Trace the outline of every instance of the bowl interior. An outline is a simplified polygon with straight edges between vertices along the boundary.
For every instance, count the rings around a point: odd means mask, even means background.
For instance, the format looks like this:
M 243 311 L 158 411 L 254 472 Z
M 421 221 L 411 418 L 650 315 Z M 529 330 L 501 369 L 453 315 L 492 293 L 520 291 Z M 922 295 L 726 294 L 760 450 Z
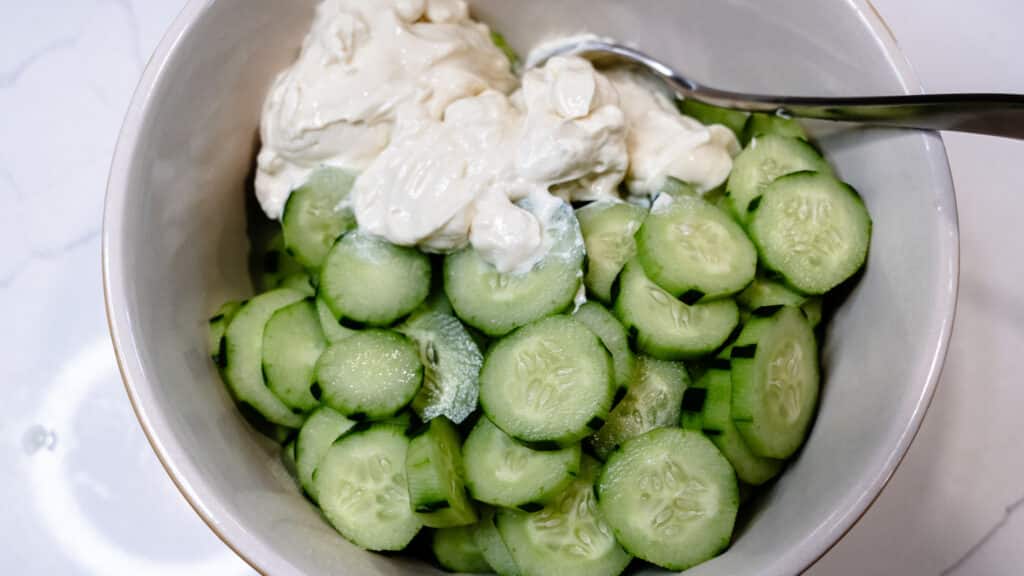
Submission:
M 426 564 L 361 552 L 339 537 L 299 493 L 280 463 L 278 448 L 252 431 L 239 416 L 205 351 L 205 319 L 223 300 L 251 295 L 247 263 L 246 206 L 262 98 L 274 75 L 293 59 L 313 14 L 314 0 L 195 0 L 184 10 L 147 70 L 127 120 L 112 170 L 105 225 L 104 264 L 111 326 L 128 389 L 143 426 L 172 477 L 209 525 L 261 572 L 276 575 L 433 573 Z M 696 575 L 793 574 L 812 563 L 853 523 L 878 492 L 911 440 L 934 387 L 948 338 L 956 294 L 957 242 L 955 203 L 941 141 L 934 134 L 813 125 L 816 140 L 842 177 L 862 192 L 874 220 L 873 242 L 867 270 L 829 326 L 823 352 L 825 380 L 819 416 L 806 446 L 784 475 L 758 499 L 728 553 L 691 571 Z M 472 3 L 476 15 L 503 32 L 519 50 L 551 35 L 589 31 L 635 42 L 710 85 L 729 89 L 814 95 L 902 93 L 917 88 L 891 39 L 870 7 L 860 1 L 792 0 L 784 12 L 767 3 L 738 0 L 703 2 L 694 0 L 515 2 L 480 0 Z

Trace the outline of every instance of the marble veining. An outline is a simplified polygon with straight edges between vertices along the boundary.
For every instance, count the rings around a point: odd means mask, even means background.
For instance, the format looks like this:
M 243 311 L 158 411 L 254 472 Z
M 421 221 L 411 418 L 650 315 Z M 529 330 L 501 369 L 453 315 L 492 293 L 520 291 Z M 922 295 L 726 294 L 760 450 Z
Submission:
M 0 336 L 6 362 L 0 363 L 0 490 L 9 498 L 0 525 L 6 560 L 25 576 L 59 574 L 250 575 L 254 572 L 220 543 L 187 506 L 161 468 L 136 423 L 119 380 L 103 317 L 98 240 L 107 169 L 124 112 L 145 62 L 183 0 L 40 0 L 9 4 L 0 23 L 0 196 L 7 201 L 0 215 L 0 313 L 7 324 Z M 963 276 L 960 312 L 943 380 L 919 436 L 890 485 L 864 519 L 809 573 L 815 575 L 1010 576 L 1024 563 L 1024 462 L 1019 456 L 1024 434 L 1018 423 L 1024 392 L 1019 385 L 1024 345 L 1024 266 L 1017 253 L 1019 216 L 1024 210 L 1016 167 L 1024 156 L 1024 143 L 955 135 L 946 138 L 959 196 L 963 244 Z M 973 3 L 935 2 L 926 13 L 901 0 L 875 0 L 929 88 L 948 90 L 986 89 L 1024 92 L 1024 70 L 1015 63 L 1023 44 L 1015 25 L 1024 17 L 1024 5 L 1012 0 L 983 0 Z
M 964 566 L 980 551 L 984 548 L 986 544 L 995 538 L 1010 522 L 1013 515 L 1024 506 L 1024 496 L 1022 496 L 1005 508 L 1005 512 L 1001 519 L 986 532 L 980 540 L 969 548 L 965 554 L 949 567 L 941 572 L 941 576 L 945 576 L 956 573 Z

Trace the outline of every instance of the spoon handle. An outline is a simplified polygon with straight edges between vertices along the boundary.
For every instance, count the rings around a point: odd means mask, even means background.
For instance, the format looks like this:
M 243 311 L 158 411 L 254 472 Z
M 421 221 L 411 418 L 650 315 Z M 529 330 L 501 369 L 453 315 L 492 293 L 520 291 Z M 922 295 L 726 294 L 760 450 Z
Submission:
M 830 97 L 797 97 L 742 94 L 672 82 L 674 86 L 686 96 L 713 105 L 754 112 L 778 113 L 789 116 L 861 123 L 897 127 L 968 132 L 1020 139 L 1024 139 L 1024 95 L 979 93 L 834 98 Z
M 683 76 L 666 64 L 634 48 L 597 39 L 583 41 L 565 48 L 563 52 L 576 54 L 598 61 L 609 58 L 615 61 L 638 64 L 656 74 L 680 96 L 720 107 L 753 112 L 779 113 L 788 116 L 932 130 L 950 130 L 1024 139 L 1024 95 L 975 93 L 860 97 L 807 97 L 756 95 L 727 91 L 705 86 Z

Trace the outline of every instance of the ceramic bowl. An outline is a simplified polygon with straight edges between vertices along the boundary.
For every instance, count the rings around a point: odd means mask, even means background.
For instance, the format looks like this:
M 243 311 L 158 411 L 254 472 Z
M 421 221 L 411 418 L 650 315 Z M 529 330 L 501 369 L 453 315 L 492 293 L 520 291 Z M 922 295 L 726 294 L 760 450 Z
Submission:
M 315 8 L 315 0 L 192 0 L 176 20 L 145 71 L 125 122 L 110 175 L 105 216 L 103 265 L 109 323 L 127 390 L 140 422 L 173 481 L 214 532 L 261 573 L 276 576 L 424 574 L 437 572 L 425 563 L 362 552 L 338 536 L 296 488 L 281 464 L 278 447 L 253 431 L 238 414 L 205 349 L 206 318 L 224 300 L 251 295 L 245 211 L 252 210 L 251 175 L 262 100 L 272 78 L 294 59 Z M 688 572 L 694 576 L 793 575 L 811 565 L 853 525 L 882 489 L 914 437 L 937 383 L 953 322 L 958 274 L 958 238 L 955 200 L 943 143 L 932 133 L 811 124 L 817 142 L 842 177 L 860 190 L 874 219 L 874 235 L 867 270 L 829 326 L 823 348 L 824 385 L 818 417 L 805 447 L 777 482 L 759 496 L 741 520 L 733 545 L 725 554 Z M 588 31 L 636 42 L 698 80 L 727 89 L 812 95 L 900 94 L 921 90 L 889 30 L 866 0 L 787 0 L 783 1 L 613 0 L 479 0 L 471 3 L 476 16 L 501 30 L 520 51 L 548 36 Z

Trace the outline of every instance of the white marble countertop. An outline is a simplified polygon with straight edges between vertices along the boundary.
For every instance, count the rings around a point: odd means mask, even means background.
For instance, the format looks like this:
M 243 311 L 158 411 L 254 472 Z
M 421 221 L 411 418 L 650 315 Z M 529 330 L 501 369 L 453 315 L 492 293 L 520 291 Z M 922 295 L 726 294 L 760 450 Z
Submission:
M 0 544 L 9 573 L 29 576 L 62 574 L 233 575 L 254 574 L 209 532 L 168 481 L 135 421 L 116 370 L 104 320 L 99 263 L 101 213 L 106 174 L 123 114 L 143 65 L 183 0 L 41 0 L 6 3 L 0 31 L 0 197 L 11 205 L 0 213 L 0 315 L 8 323 L 0 338 L 5 360 L 0 365 L 0 470 L 0 489 L 7 503 L 0 517 Z M 962 269 L 959 315 L 944 376 L 920 434 L 888 488 L 865 517 L 810 573 L 817 575 L 1017 575 L 1024 564 L 1024 430 L 1019 415 L 1024 403 L 1024 291 L 1024 260 L 1017 251 L 1020 214 L 1024 214 L 1020 173 L 1024 143 L 975 136 L 945 135 L 960 202 Z M 1024 4 L 1018 0 L 875 0 L 929 90 L 1024 91 L 1023 40 L 1020 33 Z

